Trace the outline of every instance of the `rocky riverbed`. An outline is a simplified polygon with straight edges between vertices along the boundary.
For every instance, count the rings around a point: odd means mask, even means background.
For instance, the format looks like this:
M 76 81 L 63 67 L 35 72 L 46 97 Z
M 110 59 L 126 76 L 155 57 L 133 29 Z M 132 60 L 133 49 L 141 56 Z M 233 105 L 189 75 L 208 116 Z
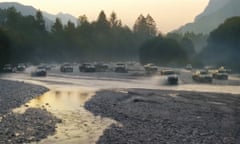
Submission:
M 100 138 L 97 143 L 103 144 L 110 143 L 124 143 L 135 144 L 144 143 L 153 144 L 157 143 L 164 144 L 210 144 L 214 143 L 219 144 L 239 144 L 240 140 L 240 95 L 225 94 L 209 93 L 169 91 L 134 89 L 123 90 L 118 90 L 114 92 L 109 90 L 101 91 L 96 94 L 96 96 L 86 103 L 85 108 L 97 115 L 114 119 L 121 124 L 114 124 L 108 129 L 104 133 Z
M 5 114 L 9 112 L 14 108 L 20 107 L 21 105 L 38 96 L 49 90 L 47 88 L 35 85 L 29 84 L 22 82 L 17 82 L 4 80 L 0 80 L 0 107 L 1 105 L 0 113 L 1 115 Z
M 32 99 L 42 94 L 49 90 L 43 87 L 34 85 L 26 84 L 22 82 L 16 82 L 10 81 L 0 80 L 0 107 L 1 105 L 0 112 L 0 143 L 27 143 L 35 141 L 39 141 L 44 138 L 45 138 L 49 135 L 54 134 L 55 130 L 56 124 L 61 121 L 50 113 L 43 109 L 39 109 L 33 108 L 28 109 L 23 113 L 16 113 L 12 112 L 13 109 L 19 107 L 27 102 Z
M 119 74 L 121 78 L 110 78 L 94 77 L 90 74 L 86 75 L 78 72 L 78 75 L 51 73 L 46 77 L 31 77 L 24 73 L 4 75 L 4 79 L 16 80 L 40 84 L 49 87 L 51 90 L 38 98 L 37 96 L 48 90 L 46 88 L 27 84 L 22 82 L 18 82 L 0 81 L 0 102 L 1 106 L 0 115 L 0 143 L 26 143 L 40 141 L 39 143 L 106 143 L 154 143 L 187 144 L 191 143 L 196 144 L 239 144 L 240 140 L 240 102 L 239 79 L 234 77 L 227 81 L 216 81 L 212 84 L 201 84 L 193 83 L 189 76 L 189 72 L 182 74 L 182 83 L 176 86 L 161 85 L 161 81 L 165 80 L 158 76 L 138 78 L 129 80 L 125 74 Z M 11 113 L 12 109 L 19 108 L 23 103 L 25 108 L 30 108 L 24 113 Z M 94 89 L 92 94 L 82 89 L 83 87 Z M 62 121 L 53 116 L 51 113 L 62 119 Z M 55 127 L 58 122 L 62 122 L 59 124 Z

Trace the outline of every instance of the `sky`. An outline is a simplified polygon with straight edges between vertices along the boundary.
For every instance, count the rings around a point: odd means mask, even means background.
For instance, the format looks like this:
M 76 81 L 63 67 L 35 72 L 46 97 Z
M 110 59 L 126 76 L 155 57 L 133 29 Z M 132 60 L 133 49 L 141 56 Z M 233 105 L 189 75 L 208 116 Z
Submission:
M 60 12 L 67 13 L 77 17 L 84 14 L 88 17 L 89 21 L 96 20 L 101 10 L 105 10 L 104 11 L 108 17 L 113 11 L 117 14 L 118 18 L 122 20 L 122 23 L 127 25 L 132 28 L 133 25 L 139 15 L 142 14 L 145 16 L 149 13 L 151 15 L 157 24 L 158 30 L 162 33 L 166 33 L 176 29 L 185 24 L 191 22 L 193 22 L 195 17 L 203 11 L 207 5 L 209 0 L 15 0 L 14 2 L 18 2 L 25 5 L 30 5 L 42 11 L 48 12 L 52 14 L 56 14 Z M 0 0 L 0 2 L 12 2 L 14 1 L 8 1 Z

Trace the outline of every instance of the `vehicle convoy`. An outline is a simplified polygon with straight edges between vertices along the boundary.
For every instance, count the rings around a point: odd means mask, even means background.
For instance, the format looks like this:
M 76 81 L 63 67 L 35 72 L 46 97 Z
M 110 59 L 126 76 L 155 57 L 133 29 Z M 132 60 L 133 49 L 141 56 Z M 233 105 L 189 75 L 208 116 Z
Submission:
M 16 68 L 18 69 L 16 70 L 21 72 L 25 70 L 26 69 L 26 65 L 24 64 L 18 64 Z
M 5 64 L 2 69 L 2 72 L 6 72 L 7 73 L 12 72 L 16 72 L 17 69 L 15 69 L 17 68 L 10 64 Z
M 114 71 L 118 73 L 127 73 L 128 72 L 127 67 L 125 64 L 119 63 L 120 64 L 116 64 Z
M 174 71 L 169 69 L 164 69 L 166 70 L 161 70 L 161 75 L 163 76 L 167 76 L 167 83 L 172 85 L 173 84 L 178 84 L 179 79 L 177 74 L 178 73 Z
M 171 85 L 174 84 L 178 84 L 178 79 L 179 79 L 177 75 L 178 74 L 173 74 L 175 75 L 169 75 L 167 80 L 169 85 L 170 83 Z
M 196 72 L 192 74 L 192 78 L 194 81 L 206 83 L 212 83 L 213 78 L 211 74 L 207 71 L 206 70 L 202 70 L 200 71 L 196 71 Z
M 41 76 L 39 77 L 43 76 L 47 76 L 47 71 L 45 67 L 44 66 L 41 66 L 37 67 L 35 71 L 30 74 L 33 76 Z
M 93 64 L 87 63 L 85 63 L 79 66 L 79 71 L 82 72 L 96 72 L 96 68 Z
M 144 65 L 144 68 L 147 74 L 154 74 L 158 72 L 158 67 L 155 65 L 151 63 Z
M 52 69 L 51 65 L 50 65 L 44 64 L 46 65 L 42 65 L 47 69 L 45 70 L 50 71 Z
M 212 74 L 216 72 L 218 68 L 214 66 L 205 66 L 203 71 L 205 71 L 210 74 Z
M 70 64 L 64 64 L 60 67 L 60 71 L 63 72 L 73 72 L 73 66 Z
M 171 75 L 176 74 L 176 72 L 172 70 L 168 69 L 164 69 L 160 71 L 161 75 Z
M 229 74 L 233 71 L 231 69 L 227 68 L 226 68 L 223 66 L 221 66 L 221 68 L 220 66 L 218 70 L 223 70 L 228 74 Z
M 185 68 L 187 70 L 192 70 L 192 65 L 191 64 L 187 64 Z
M 97 72 L 105 72 L 109 70 L 109 65 L 100 63 L 94 65 Z
M 214 79 L 223 80 L 227 80 L 228 78 L 228 74 L 226 70 L 225 69 L 221 69 L 217 71 L 218 72 L 213 73 L 213 77 Z

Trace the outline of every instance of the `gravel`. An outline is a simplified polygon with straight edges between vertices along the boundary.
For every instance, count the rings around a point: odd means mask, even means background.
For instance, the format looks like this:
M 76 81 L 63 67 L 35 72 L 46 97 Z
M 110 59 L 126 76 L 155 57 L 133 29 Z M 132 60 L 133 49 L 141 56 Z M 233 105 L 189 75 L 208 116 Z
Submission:
M 154 90 L 132 89 L 119 89 L 117 90 L 104 90 L 100 91 L 85 104 L 85 108 L 94 114 L 103 117 L 107 117 L 116 120 L 120 124 L 114 124 L 104 131 L 103 135 L 99 139 L 97 143 L 101 144 L 124 143 L 135 144 L 144 143 L 151 144 L 151 143 L 164 144 L 240 144 L 240 95 L 208 93 Z M 30 108 L 23 114 L 12 113 L 11 110 L 18 107 L 32 99 L 49 90 L 43 87 L 27 84 L 20 82 L 13 82 L 0 80 L 0 143 L 26 143 L 39 141 L 54 133 L 56 128 L 56 124 L 62 122 L 44 109 L 36 109 Z M 185 75 L 181 75 L 181 80 L 187 84 L 193 84 L 189 72 Z M 228 81 L 230 84 L 235 85 L 235 81 Z M 224 84 L 225 86 L 226 81 L 218 81 Z M 106 83 L 100 83 L 103 85 Z
M 16 82 L 10 81 L 0 80 L 0 136 L 0 144 L 5 143 L 13 144 L 22 143 L 28 143 L 38 141 L 45 138 L 49 135 L 53 135 L 55 132 L 56 124 L 61 122 L 61 120 L 57 118 L 50 113 L 43 109 L 32 108 L 28 108 L 23 114 L 17 113 L 12 113 L 12 109 L 19 107 L 27 102 L 32 99 L 38 96 L 43 94 L 45 92 L 49 90 L 43 87 L 34 85 L 26 84 L 22 82 Z
M 21 114 L 10 113 L 6 115 L 4 115 L 0 123 L 0 130 L 1 128 L 0 135 L 0 143 L 14 143 L 12 144 L 19 143 L 27 143 L 39 141 L 42 139 L 47 138 L 48 135 L 53 135 L 55 132 L 56 124 L 61 122 L 61 120 L 55 117 L 45 110 L 41 109 L 32 108 L 28 108 L 25 113 Z
M 169 91 L 134 89 L 130 89 L 128 90 L 120 90 L 114 91 L 106 90 L 98 92 L 92 99 L 85 104 L 85 108 L 97 115 L 111 118 L 119 122 L 121 124 L 114 124 L 106 130 L 97 143 L 102 144 L 111 143 L 121 143 L 136 144 L 143 143 L 154 144 L 158 143 L 163 144 L 210 144 L 214 143 L 219 144 L 240 144 L 240 95 L 208 93 Z
M 27 84 L 23 82 L 16 82 L 12 81 L 0 80 L 0 108 L 1 106 L 0 112 L 0 116 L 9 112 L 14 108 L 20 107 L 21 105 L 38 96 L 49 90 L 47 88 L 35 85 Z

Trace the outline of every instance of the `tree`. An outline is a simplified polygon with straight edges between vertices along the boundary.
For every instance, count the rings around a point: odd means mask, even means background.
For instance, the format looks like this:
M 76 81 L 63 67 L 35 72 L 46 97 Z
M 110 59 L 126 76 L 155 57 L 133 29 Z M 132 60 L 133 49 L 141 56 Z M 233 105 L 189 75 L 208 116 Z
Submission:
M 121 21 L 117 19 L 117 16 L 115 12 L 112 12 L 110 16 L 110 26 L 113 28 L 117 27 L 121 27 L 122 25 Z
M 9 63 L 10 59 L 10 41 L 8 37 L 4 31 L 0 28 L 0 67 L 4 64 Z
M 180 44 L 182 47 L 186 52 L 189 58 L 193 58 L 195 55 L 196 54 L 192 40 L 186 37 L 183 37 L 180 42 Z
M 83 26 L 81 25 L 89 24 L 88 19 L 86 15 L 82 15 L 78 17 L 78 26 Z
M 148 14 L 146 18 L 142 15 L 139 16 L 136 21 L 133 28 L 134 32 L 137 33 L 151 37 L 152 37 L 156 36 L 157 32 L 156 24 L 153 18 Z
M 59 34 L 63 32 L 63 25 L 60 19 L 58 18 L 56 18 L 55 22 L 51 29 L 52 32 L 54 33 L 58 33 Z
M 145 17 L 141 14 L 137 19 L 134 25 L 133 30 L 135 33 L 140 33 L 144 34 L 147 33 L 146 26 L 146 21 Z
M 140 57 L 140 62 L 143 64 L 150 63 L 154 63 L 160 65 L 166 66 L 173 65 L 178 65 L 186 63 L 186 62 L 188 59 L 187 55 L 185 51 L 179 44 L 176 40 L 167 38 L 165 37 L 157 37 L 147 41 L 141 45 L 139 53 Z
M 149 35 L 154 36 L 156 36 L 157 32 L 157 27 L 155 22 L 153 18 L 148 14 L 146 18 L 146 23 L 148 30 Z
M 7 56 L 11 55 L 11 61 L 14 63 L 30 61 L 33 62 L 43 62 L 49 60 L 60 61 L 58 62 L 67 61 L 79 61 L 85 60 L 89 61 L 94 60 L 94 61 L 105 60 L 138 60 L 138 55 L 139 45 L 143 43 L 147 39 L 149 39 L 155 36 L 154 31 L 155 23 L 149 14 L 144 20 L 143 26 L 150 29 L 141 29 L 141 24 L 139 27 L 139 31 L 135 33 L 128 27 L 121 24 L 121 20 L 117 18 L 117 14 L 113 11 L 108 19 L 103 11 L 101 11 L 96 21 L 89 22 L 86 15 L 79 16 L 77 27 L 70 21 L 64 26 L 58 17 L 51 28 L 51 31 L 46 30 L 43 15 L 39 9 L 34 16 L 24 16 L 17 12 L 15 8 L 11 8 L 6 10 L 0 10 L 0 26 L 2 26 L 12 45 L 5 50 L 10 50 L 10 54 L 1 50 Z M 141 34 L 141 30 L 145 31 Z
M 177 40 L 179 42 L 182 40 L 183 36 L 181 33 L 171 32 L 167 34 L 166 37 L 169 38 Z
M 184 49 L 188 55 L 190 57 L 191 57 L 195 56 L 196 52 L 195 53 L 194 45 L 192 40 L 195 35 L 194 33 L 191 33 L 191 35 L 187 34 L 184 34 L 184 35 L 180 33 L 170 32 L 172 33 L 168 33 L 166 37 L 171 39 L 175 39 Z
M 101 29 L 105 30 L 110 28 L 110 24 L 107 19 L 106 14 L 103 12 L 105 11 L 101 11 L 96 22 L 96 25 L 97 29 Z
M 36 19 L 36 23 L 40 30 L 45 30 L 45 21 L 43 17 L 42 13 L 39 9 L 36 13 L 36 17 L 35 15 Z
M 206 47 L 207 43 L 207 41 L 208 35 L 205 35 L 201 33 L 197 34 L 196 34 L 192 32 L 186 32 L 183 37 L 190 39 L 193 43 L 194 45 L 195 50 L 197 53 L 201 52 L 204 47 Z
M 56 20 L 51 29 L 51 42 L 52 40 L 50 50 L 55 56 L 55 58 L 64 60 L 66 56 L 67 57 L 69 55 L 67 50 L 67 46 L 66 42 L 67 44 L 65 37 L 66 33 L 64 33 L 64 30 L 63 25 L 60 19 L 58 18 L 56 18 Z
M 11 7 L 7 9 L 7 17 L 5 25 L 8 27 L 13 28 L 13 29 L 17 27 L 18 27 L 17 23 L 21 17 L 21 14 L 18 12 L 17 11 L 14 7 Z
M 64 28 L 64 30 L 67 32 L 71 32 L 72 34 L 75 30 L 75 24 L 72 22 L 70 21 L 69 20 L 67 24 Z
M 210 35 L 208 39 L 208 43 L 206 48 L 205 48 L 201 54 L 202 59 L 205 63 L 209 64 L 218 65 L 224 65 L 230 67 L 235 70 L 240 71 L 240 66 L 238 62 L 240 61 L 240 56 L 239 58 L 240 52 L 240 17 L 233 17 L 228 19 L 216 29 L 210 33 Z

